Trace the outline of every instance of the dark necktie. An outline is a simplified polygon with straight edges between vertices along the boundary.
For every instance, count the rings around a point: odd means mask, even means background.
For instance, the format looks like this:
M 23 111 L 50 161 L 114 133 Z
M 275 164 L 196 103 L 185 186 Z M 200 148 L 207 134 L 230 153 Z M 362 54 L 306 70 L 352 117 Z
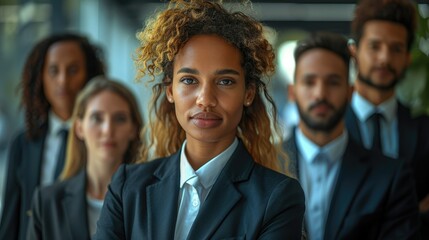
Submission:
M 371 116 L 373 124 L 373 130 L 374 128 L 373 135 L 373 140 L 372 149 L 377 150 L 375 151 L 383 152 L 381 140 L 381 120 L 383 119 L 383 115 L 380 113 L 375 112 L 372 116 Z
M 61 129 L 58 133 L 61 143 L 60 141 L 60 146 L 57 157 L 57 162 L 54 175 L 54 180 L 57 180 L 63 169 L 66 155 L 67 141 L 68 134 L 68 130 L 66 129 Z

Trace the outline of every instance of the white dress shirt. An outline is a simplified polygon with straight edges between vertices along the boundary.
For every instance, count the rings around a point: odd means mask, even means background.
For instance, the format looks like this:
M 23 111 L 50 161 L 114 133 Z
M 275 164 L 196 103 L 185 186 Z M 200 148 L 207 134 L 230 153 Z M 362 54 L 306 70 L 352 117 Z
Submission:
M 371 117 L 373 113 L 377 112 L 383 115 L 383 119 L 380 123 L 380 134 L 383 154 L 392 158 L 397 158 L 399 154 L 398 124 L 397 115 L 397 102 L 395 96 L 377 106 L 374 105 L 356 92 L 354 92 L 351 104 L 353 110 L 357 118 L 362 141 L 365 148 L 371 149 L 373 144 L 374 126 Z
M 86 200 L 87 198 L 87 210 L 88 216 L 89 232 L 91 239 L 96 232 L 96 225 L 100 215 L 102 208 L 104 200 L 100 200 L 98 199 L 92 198 L 87 195 Z
M 49 185 L 55 181 L 54 176 L 56 168 L 58 156 L 62 140 L 59 134 L 60 130 L 65 129 L 69 129 L 71 124 L 70 120 L 66 122 L 63 121 L 51 111 L 49 113 L 49 119 L 47 135 L 45 139 L 43 154 L 43 160 L 41 170 L 41 178 L 40 185 Z
M 322 147 L 318 146 L 305 136 L 299 128 L 296 128 L 296 142 L 298 150 L 299 172 L 299 176 L 300 182 L 305 194 L 306 204 L 306 211 L 305 215 L 306 227 L 309 239 L 314 240 L 318 240 L 323 239 L 326 221 L 329 211 L 331 198 L 334 191 L 339 170 L 348 140 L 348 134 L 345 129 L 339 137 Z
M 186 239 L 201 206 L 203 204 L 216 180 L 238 145 L 237 137 L 230 146 L 224 151 L 206 163 L 195 172 L 189 163 L 185 153 L 186 139 L 182 146 L 180 160 L 180 181 L 179 204 L 179 208 L 175 231 L 175 240 L 182 240 Z M 198 178 L 199 184 L 197 187 L 193 187 L 185 183 L 191 179 L 195 179 L 196 176 Z M 190 201 L 192 202 L 185 202 Z

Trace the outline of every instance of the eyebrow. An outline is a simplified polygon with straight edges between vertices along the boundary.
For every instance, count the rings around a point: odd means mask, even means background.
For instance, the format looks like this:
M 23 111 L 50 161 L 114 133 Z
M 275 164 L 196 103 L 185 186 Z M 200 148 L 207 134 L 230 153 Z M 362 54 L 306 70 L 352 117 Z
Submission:
M 232 69 L 221 69 L 223 70 L 219 70 L 215 71 L 215 74 L 218 75 L 230 74 L 235 75 L 239 75 L 241 74 L 237 71 Z M 185 67 L 180 69 L 177 71 L 177 75 L 179 73 L 186 73 L 199 75 L 199 71 L 195 69 Z

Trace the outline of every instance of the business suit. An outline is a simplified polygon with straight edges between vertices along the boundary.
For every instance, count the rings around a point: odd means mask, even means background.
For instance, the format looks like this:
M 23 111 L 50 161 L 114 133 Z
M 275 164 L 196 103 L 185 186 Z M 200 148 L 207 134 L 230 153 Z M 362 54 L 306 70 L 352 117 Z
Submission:
M 34 191 L 40 182 L 41 169 L 43 157 L 44 144 L 47 133 L 47 126 L 42 126 L 42 132 L 40 136 L 32 140 L 28 139 L 25 132 L 20 133 L 14 140 L 11 146 L 9 158 L 4 196 L 4 207 L 2 215 L 2 219 L 0 229 L 0 239 L 22 240 L 25 239 L 31 205 L 31 201 Z
M 416 198 L 410 174 L 401 161 L 387 158 L 379 154 L 368 151 L 353 141 L 349 139 L 342 161 L 330 205 L 326 222 L 324 239 L 413 239 L 417 237 L 418 227 L 418 211 L 416 207 Z M 294 133 L 284 146 L 291 159 L 290 170 L 299 176 L 298 150 Z
M 297 181 L 279 173 L 267 169 L 255 163 L 241 142 L 221 172 L 200 210 L 190 231 L 187 239 L 223 239 L 227 238 L 242 239 L 300 239 L 304 208 L 304 197 L 303 192 Z M 125 165 L 120 167 L 115 175 L 109 188 L 97 228 L 95 239 L 174 239 L 174 233 L 178 209 L 178 203 L 180 172 L 180 152 L 171 156 L 140 165 Z
M 27 240 L 46 239 L 79 240 L 90 239 L 87 209 L 86 190 L 86 173 L 83 169 L 75 176 L 67 180 L 45 187 L 40 188 L 35 191 L 32 204 L 32 216 L 30 219 L 27 234 Z
M 413 171 L 413 175 L 415 182 L 418 202 L 426 197 L 429 193 L 429 118 L 426 116 L 422 116 L 413 118 L 409 109 L 399 102 L 397 110 L 399 148 L 398 156 L 409 163 Z M 346 124 L 352 138 L 356 141 L 362 143 L 362 140 L 357 118 L 352 108 L 348 108 L 346 115 Z M 429 237 L 429 212 L 421 213 L 421 233 L 423 238 Z
M 423 199 L 429 192 L 429 118 L 425 116 L 414 118 L 411 115 L 410 109 L 398 102 L 397 115 L 398 120 L 399 158 L 409 161 L 410 164 L 414 172 L 414 176 L 416 181 L 416 188 L 418 199 L 419 200 Z M 346 125 L 351 137 L 358 143 L 362 143 L 361 135 L 357 117 L 350 106 L 346 114 Z

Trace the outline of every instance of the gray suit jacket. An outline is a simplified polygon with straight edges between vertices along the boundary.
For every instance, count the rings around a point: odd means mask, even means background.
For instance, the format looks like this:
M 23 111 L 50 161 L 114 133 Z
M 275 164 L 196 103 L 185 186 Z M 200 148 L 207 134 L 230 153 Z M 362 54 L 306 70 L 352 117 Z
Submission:
M 263 167 L 255 163 L 241 142 L 217 179 L 198 214 L 188 236 L 188 240 L 218 239 L 301 239 L 301 232 L 304 210 L 304 195 L 298 181 Z M 178 202 L 180 171 L 179 165 L 180 151 L 172 156 L 137 165 L 122 165 L 115 175 L 109 188 L 97 228 L 95 239 L 149 239 L 174 239 L 174 234 L 178 208 Z
M 86 193 L 86 173 L 83 169 L 79 174 L 67 180 L 53 184 L 54 185 L 39 188 L 35 191 L 32 204 L 32 215 L 29 222 L 27 236 L 28 240 L 44 239 L 78 240 L 90 240 L 88 223 Z

